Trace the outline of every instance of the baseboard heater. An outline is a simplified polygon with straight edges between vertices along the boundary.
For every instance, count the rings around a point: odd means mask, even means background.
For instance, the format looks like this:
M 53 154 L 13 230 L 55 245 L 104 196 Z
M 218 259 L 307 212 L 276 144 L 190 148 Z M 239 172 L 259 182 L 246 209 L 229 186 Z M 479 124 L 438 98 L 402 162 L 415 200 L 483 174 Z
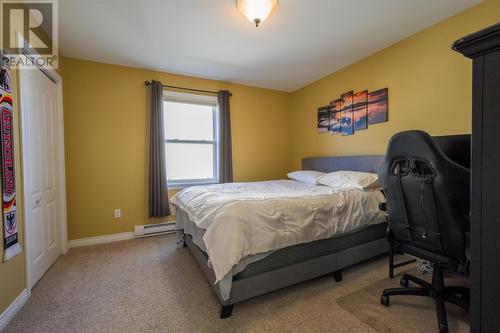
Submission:
M 135 226 L 134 231 L 134 236 L 137 237 L 145 237 L 157 235 L 162 234 L 175 232 L 176 228 L 175 227 L 175 221 L 171 222 L 167 222 L 155 224 L 151 224 Z

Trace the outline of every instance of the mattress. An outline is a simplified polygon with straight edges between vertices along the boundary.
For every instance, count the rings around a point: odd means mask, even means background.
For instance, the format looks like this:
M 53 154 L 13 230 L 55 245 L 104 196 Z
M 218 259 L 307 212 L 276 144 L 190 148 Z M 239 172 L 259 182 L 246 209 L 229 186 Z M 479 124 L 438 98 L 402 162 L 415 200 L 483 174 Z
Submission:
M 378 239 L 385 238 L 387 234 L 387 223 L 366 226 L 352 232 L 327 239 L 300 244 L 264 254 L 253 260 L 240 272 L 233 276 L 233 280 L 237 280 L 246 278 L 294 264 L 340 251 Z M 203 240 L 204 230 L 197 227 L 196 224 L 190 221 L 186 213 L 179 209 L 176 217 L 178 226 L 182 226 L 178 236 L 179 242 L 182 242 L 182 238 L 184 233 L 189 235 L 194 244 L 202 251 L 206 262 L 209 260 Z
M 292 265 L 301 263 L 309 260 L 338 252 L 373 241 L 386 238 L 387 232 L 387 223 L 364 227 L 354 232 L 329 239 L 316 241 L 293 246 L 273 252 L 263 259 L 250 264 L 241 272 L 233 276 L 233 281 L 244 279 Z M 204 260 L 208 261 L 207 253 L 200 249 Z M 191 240 L 193 240 L 193 236 L 187 235 Z
M 385 238 L 387 227 L 386 222 L 381 224 L 367 225 L 350 232 L 326 239 L 303 243 L 277 250 L 246 257 L 237 265 L 233 269 L 233 274 L 229 274 L 216 283 L 218 292 L 225 301 L 230 297 L 233 281 L 237 281 L 271 271 L 335 253 L 377 240 Z M 179 246 L 184 245 L 184 236 L 189 237 L 193 244 L 200 250 L 198 255 L 205 266 L 211 267 L 210 262 L 203 239 L 205 231 L 192 222 L 186 212 L 178 208 L 176 212 L 177 237 Z
M 382 193 L 374 189 L 362 191 L 355 189 L 339 189 L 302 183 L 290 180 L 261 182 L 221 184 L 188 188 L 176 194 L 171 200 L 176 210 L 182 210 L 197 227 L 204 230 L 203 243 L 194 241 L 201 248 L 206 251 L 210 259 L 210 263 L 218 281 L 239 273 L 234 267 L 251 264 L 246 259 L 295 245 L 329 238 L 356 230 L 364 226 L 377 224 L 385 222 L 385 216 L 378 208 L 378 204 L 385 199 Z

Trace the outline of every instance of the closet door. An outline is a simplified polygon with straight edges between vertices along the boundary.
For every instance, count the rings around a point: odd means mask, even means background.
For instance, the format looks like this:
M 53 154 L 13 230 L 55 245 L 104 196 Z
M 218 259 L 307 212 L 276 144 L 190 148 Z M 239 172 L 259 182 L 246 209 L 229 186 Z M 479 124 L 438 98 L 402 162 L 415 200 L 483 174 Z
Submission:
M 59 192 L 60 187 L 57 183 L 59 170 L 57 161 L 61 158 L 58 154 L 58 140 L 62 140 L 59 135 L 57 116 L 57 85 L 41 71 L 36 69 L 26 69 L 20 74 L 22 138 L 24 185 L 24 201 L 28 271 L 29 289 L 37 282 L 62 253 L 60 231 L 60 201 L 62 197 Z

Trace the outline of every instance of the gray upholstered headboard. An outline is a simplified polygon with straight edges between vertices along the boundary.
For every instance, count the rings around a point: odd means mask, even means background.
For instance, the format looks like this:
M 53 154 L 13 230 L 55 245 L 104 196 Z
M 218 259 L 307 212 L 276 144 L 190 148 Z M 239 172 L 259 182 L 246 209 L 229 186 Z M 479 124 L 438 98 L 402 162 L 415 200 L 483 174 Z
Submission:
M 312 170 L 324 172 L 329 172 L 345 170 L 354 171 L 379 173 L 378 172 L 384 162 L 384 155 L 363 155 L 359 156 L 349 156 L 327 157 L 320 157 L 304 158 L 302 161 L 302 170 Z

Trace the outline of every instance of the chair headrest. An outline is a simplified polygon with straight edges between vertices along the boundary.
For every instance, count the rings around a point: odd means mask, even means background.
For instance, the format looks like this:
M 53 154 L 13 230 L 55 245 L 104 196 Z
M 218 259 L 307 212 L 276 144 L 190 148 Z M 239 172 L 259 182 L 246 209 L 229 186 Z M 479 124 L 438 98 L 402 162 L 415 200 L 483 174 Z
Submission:
M 450 159 L 439 147 L 428 133 L 418 130 L 408 130 L 396 134 L 390 139 L 386 155 L 386 164 L 396 159 L 401 158 L 416 157 L 425 159 L 436 168 L 452 165 L 455 167 L 464 168 Z

